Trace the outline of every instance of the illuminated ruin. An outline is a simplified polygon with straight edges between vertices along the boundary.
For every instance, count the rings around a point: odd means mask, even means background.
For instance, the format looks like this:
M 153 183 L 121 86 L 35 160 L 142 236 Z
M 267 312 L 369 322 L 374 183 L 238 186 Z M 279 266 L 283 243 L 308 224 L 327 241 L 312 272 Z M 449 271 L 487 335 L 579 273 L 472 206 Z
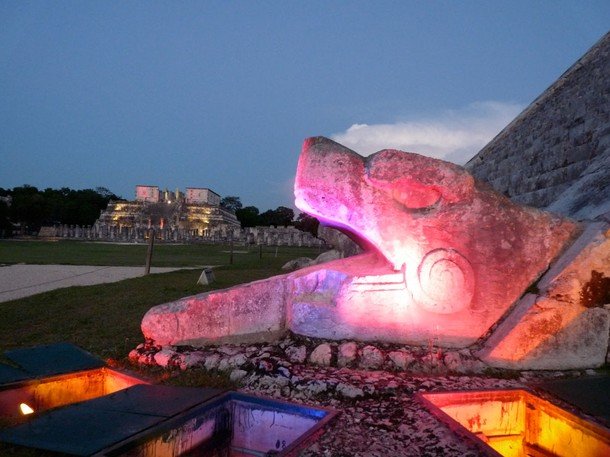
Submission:
M 293 273 L 191 297 L 151 308 L 141 323 L 144 336 L 159 345 L 202 345 L 228 341 L 273 340 L 288 330 L 301 335 L 336 340 L 349 339 L 427 346 L 432 341 L 440 347 L 473 348 L 484 362 L 492 366 L 520 369 L 568 369 L 603 365 L 606 356 L 610 318 L 602 303 L 584 305 L 579 298 L 595 269 L 599 274 L 610 277 L 610 242 L 607 223 L 583 224 L 514 203 L 476 180 L 459 166 L 415 154 L 392 150 L 381 151 L 366 158 L 326 138 L 306 139 L 300 158 L 295 183 L 296 206 L 359 239 L 365 250 L 364 254 L 298 270 Z M 524 348 L 512 352 L 508 346 Z
M 110 202 L 106 210 L 101 213 L 93 228 L 100 238 L 131 239 L 143 239 L 147 230 L 153 228 L 157 230 L 160 238 L 174 241 L 199 238 L 214 239 L 228 238 L 231 232 L 241 227 L 234 213 L 220 206 L 221 196 L 206 188 L 187 188 L 185 193 L 179 191 L 160 191 L 158 187 L 137 185 L 136 190 L 136 200 L 128 202 L 124 201 Z

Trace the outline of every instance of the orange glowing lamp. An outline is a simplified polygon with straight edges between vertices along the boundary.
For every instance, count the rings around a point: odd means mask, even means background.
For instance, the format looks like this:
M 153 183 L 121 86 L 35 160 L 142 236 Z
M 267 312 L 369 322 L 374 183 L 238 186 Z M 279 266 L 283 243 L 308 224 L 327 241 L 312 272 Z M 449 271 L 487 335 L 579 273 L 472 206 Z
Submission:
M 19 405 L 21 413 L 24 415 L 28 415 L 34 413 L 34 411 L 29 405 L 25 403 L 22 403 Z

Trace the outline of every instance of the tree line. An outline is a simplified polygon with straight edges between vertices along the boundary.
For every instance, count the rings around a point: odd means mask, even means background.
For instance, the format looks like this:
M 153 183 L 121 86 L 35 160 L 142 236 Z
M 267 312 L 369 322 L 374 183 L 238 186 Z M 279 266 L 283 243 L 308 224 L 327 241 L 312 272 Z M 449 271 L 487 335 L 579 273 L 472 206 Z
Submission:
M 114 194 L 106 188 L 100 187 L 93 189 L 75 190 L 68 188 L 55 189 L 49 188 L 42 190 L 30 185 L 25 185 L 11 189 L 0 188 L 0 229 L 10 234 L 17 224 L 22 233 L 37 232 L 41 226 L 59 224 L 86 226 L 93 225 L 110 200 L 121 200 L 121 197 Z
M 43 226 L 52 226 L 56 224 L 87 226 L 93 225 L 99 217 L 101 211 L 106 208 L 110 200 L 124 200 L 104 187 L 97 187 L 93 189 L 75 190 L 68 188 L 55 189 L 49 188 L 41 190 L 29 184 L 11 189 L 0 188 L 0 233 L 9 234 L 17 228 L 22 234 L 36 232 Z M 234 212 L 243 227 L 266 226 L 294 226 L 299 229 L 317 235 L 318 220 L 304 213 L 300 213 L 296 219 L 292 209 L 282 206 L 261 213 L 258 208 L 251 206 L 243 207 L 239 197 L 227 196 L 222 199 L 221 206 L 230 211 Z
M 299 213 L 295 221 L 295 215 L 293 210 L 284 206 L 280 206 L 273 210 L 270 209 L 262 213 L 256 206 L 243 206 L 239 197 L 233 196 L 228 196 L 221 199 L 221 204 L 224 208 L 234 212 L 242 227 L 269 226 L 294 226 L 303 231 L 309 232 L 316 236 L 319 223 L 317 219 L 305 213 Z

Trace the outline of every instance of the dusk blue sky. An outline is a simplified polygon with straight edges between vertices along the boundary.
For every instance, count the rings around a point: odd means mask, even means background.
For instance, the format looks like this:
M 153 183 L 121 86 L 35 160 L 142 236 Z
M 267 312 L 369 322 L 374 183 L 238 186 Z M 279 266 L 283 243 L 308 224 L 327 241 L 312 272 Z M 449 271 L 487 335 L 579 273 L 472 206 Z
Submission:
M 0 2 L 0 187 L 10 188 L 27 183 L 42 189 L 49 187 L 94 188 L 101 185 L 126 198 L 133 198 L 135 184 L 157 185 L 162 188 L 209 187 L 223 196 L 234 195 L 263 211 L 280 205 L 293 206 L 292 183 L 303 138 L 326 135 L 364 154 L 389 146 L 464 163 L 607 32 L 610 21 L 610 1 L 223 1 L 172 2 L 142 1 L 4 1 Z

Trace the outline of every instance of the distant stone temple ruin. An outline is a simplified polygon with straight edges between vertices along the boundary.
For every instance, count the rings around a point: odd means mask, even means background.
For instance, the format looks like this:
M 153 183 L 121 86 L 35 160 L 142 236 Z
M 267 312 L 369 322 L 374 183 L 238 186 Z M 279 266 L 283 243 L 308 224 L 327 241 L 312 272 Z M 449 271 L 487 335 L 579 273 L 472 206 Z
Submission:
M 155 238 L 168 242 L 202 242 L 219 243 L 233 241 L 237 243 L 271 246 L 321 246 L 326 243 L 309 233 L 301 231 L 291 226 L 285 227 L 254 227 L 242 228 L 234 213 L 222 207 L 220 195 L 207 188 L 186 188 L 186 192 L 165 190 L 161 190 L 156 186 L 136 185 L 136 201 L 111 201 L 93 226 L 82 227 L 78 226 L 59 225 L 52 227 L 42 227 L 38 237 L 112 241 L 121 242 L 145 242 L 151 229 L 155 229 Z
M 173 191 L 166 190 L 162 191 L 156 186 L 137 185 L 136 190 L 136 201 L 112 201 L 94 224 L 94 231 L 102 238 L 133 240 L 143 239 L 149 229 L 154 228 L 161 239 L 177 241 L 199 238 L 214 239 L 222 239 L 230 237 L 232 232 L 240 228 L 240 224 L 234 213 L 220 206 L 221 199 L 219 195 L 207 188 L 187 188 L 185 194 L 179 190 Z

